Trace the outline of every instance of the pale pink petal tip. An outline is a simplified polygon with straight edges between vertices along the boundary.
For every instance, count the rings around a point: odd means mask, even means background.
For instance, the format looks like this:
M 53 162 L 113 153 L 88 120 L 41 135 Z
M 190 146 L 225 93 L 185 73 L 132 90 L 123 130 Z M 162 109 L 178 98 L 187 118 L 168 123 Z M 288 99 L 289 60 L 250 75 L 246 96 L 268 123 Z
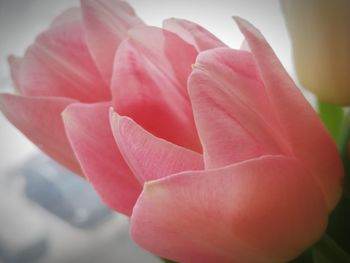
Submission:
M 78 21 L 81 20 L 81 11 L 79 7 L 73 7 L 65 10 L 52 21 L 51 26 L 58 26 L 66 23 L 70 23 L 74 21 Z
M 249 51 L 250 52 L 251 51 L 248 43 L 246 40 L 243 40 L 242 44 L 241 42 L 240 50 Z
M 117 122 L 119 121 L 119 117 L 120 117 L 118 113 L 115 111 L 114 107 L 110 106 L 112 107 L 109 107 L 109 116 L 110 124 L 115 123 L 113 122 Z M 115 125 L 111 125 L 112 131 L 114 127 L 114 126 Z
M 264 39 L 264 37 L 260 31 L 260 30 L 256 28 L 256 27 L 246 20 L 245 19 L 238 16 L 234 16 L 232 17 L 240 29 L 242 31 L 246 31 L 244 32 L 250 33 L 258 37 L 260 37 Z
M 197 51 L 202 51 L 213 48 L 222 47 L 226 47 L 226 45 L 219 39 L 211 33 L 201 26 L 193 22 L 184 19 L 170 18 L 163 21 L 163 28 L 172 32 L 173 32 L 189 43 L 195 47 Z
M 20 93 L 20 74 L 21 66 L 23 59 L 23 58 L 15 56 L 16 55 L 11 55 L 9 56 L 8 57 L 8 65 L 9 63 L 11 77 L 17 91 Z

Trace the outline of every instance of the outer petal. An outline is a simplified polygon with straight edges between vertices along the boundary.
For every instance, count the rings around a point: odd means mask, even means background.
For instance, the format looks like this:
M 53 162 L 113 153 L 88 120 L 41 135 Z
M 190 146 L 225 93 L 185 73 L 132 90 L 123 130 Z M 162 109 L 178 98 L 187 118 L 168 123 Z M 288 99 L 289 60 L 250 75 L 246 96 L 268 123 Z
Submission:
M 10 72 L 12 80 L 18 92 L 20 91 L 20 75 L 21 65 L 23 62 L 23 58 L 17 57 L 13 55 L 11 55 L 8 57 L 8 61 L 10 68 Z
M 43 151 L 55 160 L 67 167 L 77 174 L 81 174 L 81 170 L 68 141 L 66 135 L 61 118 L 61 113 L 67 106 L 76 100 L 61 98 L 39 97 L 30 97 L 18 96 L 7 94 L 0 94 L 0 109 L 10 122 L 15 126 L 27 137 Z
M 171 174 L 189 170 L 199 170 L 204 168 L 202 155 L 171 143 L 165 140 L 156 137 L 151 134 L 138 125 L 131 119 L 127 117 L 121 117 L 115 113 L 112 114 L 111 121 L 112 129 L 120 150 L 132 171 L 139 179 L 142 183 L 148 181 L 158 179 Z
M 320 238 L 327 222 L 327 209 L 321 192 L 314 180 L 297 160 L 275 156 L 266 156 L 262 158 L 252 160 L 215 170 L 182 173 L 147 183 L 134 209 L 132 217 L 131 233 L 136 243 L 158 255 L 181 262 L 285 262 L 290 260 Z
M 192 46 L 188 44 L 173 33 L 157 28 L 144 26 L 136 28 L 130 31 L 130 39 L 123 42 L 118 50 L 116 57 L 112 84 L 113 106 L 120 115 L 125 115 L 130 117 L 147 130 L 157 136 L 179 145 L 201 152 L 201 148 L 194 123 L 192 111 L 187 91 L 187 78 L 191 71 L 191 65 L 195 60 L 197 53 Z
M 229 86 L 227 88 L 234 92 L 236 97 L 245 105 L 261 117 L 264 121 L 278 129 L 279 125 L 278 119 L 276 117 L 275 109 L 271 105 L 264 86 L 262 82 L 254 59 L 251 53 L 243 50 L 236 50 L 228 48 L 216 48 L 218 49 L 209 50 L 205 52 L 201 52 L 198 56 L 196 61 L 195 68 L 201 70 L 220 84 Z
M 254 63 L 249 53 L 225 48 L 206 51 L 198 56 L 194 70 L 189 80 L 189 90 L 194 112 L 196 123 L 204 149 L 205 164 L 207 168 L 215 168 L 267 154 L 277 154 L 288 153 L 285 141 L 279 134 L 273 122 L 274 121 L 264 87 L 260 81 L 256 80 L 256 74 Z
M 100 71 L 106 82 L 109 84 L 111 79 L 113 62 L 115 53 L 119 44 L 127 35 L 127 31 L 131 28 L 137 25 L 142 25 L 143 23 L 137 16 L 131 7 L 125 2 L 117 0 L 81 0 L 81 5 L 86 35 L 88 41 L 88 45 L 92 55 Z
M 254 56 L 266 88 L 269 97 L 273 105 L 278 113 L 278 117 L 282 127 L 282 131 L 292 146 L 294 155 L 304 163 L 305 167 L 308 167 L 319 183 L 325 195 L 330 210 L 334 208 L 341 194 L 341 179 L 343 175 L 343 169 L 339 154 L 334 143 L 319 119 L 317 115 L 296 86 L 285 70 L 269 45 L 259 31 L 246 21 L 240 18 L 235 18 L 242 32 L 245 36 Z
M 89 180 L 103 199 L 111 208 L 127 215 L 130 215 L 137 198 L 141 191 L 141 186 L 131 172 L 122 157 L 114 140 L 110 126 L 108 110 L 110 106 L 108 103 L 86 104 L 76 103 L 68 107 L 63 113 L 63 117 L 68 137 L 84 173 Z
M 170 31 L 175 33 L 186 41 L 194 46 L 198 52 L 218 47 L 228 47 L 224 43 L 211 33 L 204 28 L 197 24 L 186 20 L 182 19 L 171 18 L 163 21 L 163 28 Z
M 85 102 L 101 101 L 110 99 L 110 93 L 109 89 L 104 83 L 91 58 L 85 42 L 82 26 L 80 21 L 73 21 L 54 26 L 40 35 L 32 46 L 28 49 L 20 66 L 19 79 L 19 88 L 22 94 L 32 96 L 56 96 L 73 98 Z

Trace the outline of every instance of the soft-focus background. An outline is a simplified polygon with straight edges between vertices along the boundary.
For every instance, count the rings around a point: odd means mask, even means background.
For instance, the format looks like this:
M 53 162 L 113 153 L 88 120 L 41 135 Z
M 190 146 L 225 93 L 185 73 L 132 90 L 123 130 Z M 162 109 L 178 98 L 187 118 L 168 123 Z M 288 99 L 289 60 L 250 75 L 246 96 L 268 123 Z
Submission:
M 88 184 L 81 179 L 73 176 L 42 154 L 0 114 L 0 262 L 9 263 L 26 262 L 64 263 L 73 262 L 126 263 L 130 262 L 157 263 L 158 259 L 134 245 L 128 235 L 128 218 L 108 210 L 100 201 Z M 186 18 L 204 26 L 233 48 L 240 48 L 243 38 L 231 18 L 235 14 L 248 19 L 262 31 L 289 72 L 293 75 L 289 40 L 278 0 L 231 0 L 213 1 L 130 0 L 129 2 L 144 21 L 151 25 L 160 26 L 163 19 L 170 17 Z M 36 35 L 47 27 L 52 18 L 68 7 L 80 4 L 77 0 L 1 0 L 0 5 L 0 92 L 9 91 L 12 85 L 6 60 L 9 54 L 23 55 L 25 49 L 34 39 Z

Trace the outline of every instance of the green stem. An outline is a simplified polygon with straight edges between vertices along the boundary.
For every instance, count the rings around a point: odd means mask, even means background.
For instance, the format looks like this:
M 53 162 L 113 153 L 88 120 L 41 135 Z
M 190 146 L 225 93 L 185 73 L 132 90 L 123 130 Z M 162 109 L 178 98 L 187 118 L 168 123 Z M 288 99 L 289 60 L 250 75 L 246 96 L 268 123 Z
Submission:
M 164 263 L 175 263 L 177 262 L 173 261 L 163 258 L 161 258 Z

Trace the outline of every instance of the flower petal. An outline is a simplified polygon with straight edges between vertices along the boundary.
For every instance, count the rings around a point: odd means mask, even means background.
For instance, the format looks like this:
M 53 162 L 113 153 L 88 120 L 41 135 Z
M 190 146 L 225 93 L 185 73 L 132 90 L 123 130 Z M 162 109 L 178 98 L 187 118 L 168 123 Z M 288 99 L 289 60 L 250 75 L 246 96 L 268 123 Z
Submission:
M 228 47 L 224 43 L 211 33 L 204 28 L 197 24 L 183 19 L 171 18 L 163 21 L 163 28 L 170 31 L 175 33 L 183 39 L 192 45 L 196 48 L 198 52 L 218 47 Z
M 240 47 L 241 50 L 243 50 L 251 52 L 251 51 L 247 42 L 246 39 L 244 39 Z
M 66 23 L 70 23 L 76 21 L 81 21 L 82 17 L 81 15 L 81 11 L 79 7 L 73 7 L 64 11 L 59 15 L 55 18 L 51 24 L 51 26 L 56 26 L 61 25 Z
M 118 46 L 123 39 L 127 37 L 127 31 L 131 28 L 138 25 L 142 25 L 143 23 L 137 16 L 134 11 L 126 2 L 115 0 L 80 0 L 88 45 L 92 55 L 100 71 L 106 82 L 109 84 L 111 80 L 114 57 Z
M 121 117 L 114 112 L 111 117 L 111 123 L 114 135 L 120 150 L 130 168 L 142 183 L 152 180 L 158 179 L 171 174 L 189 170 L 199 170 L 204 168 L 202 156 L 199 154 L 171 143 L 167 141 L 156 137 L 151 134 L 138 125 L 131 119 L 127 117 Z
M 92 60 L 86 45 L 80 20 L 69 23 L 65 23 L 52 27 L 40 35 L 32 46 L 27 51 L 21 64 L 21 68 L 19 78 L 19 89 L 23 95 L 34 96 L 56 96 L 73 98 L 85 102 L 89 102 L 109 100 L 110 96 L 109 88 L 104 83 Z
M 248 161 L 214 170 L 187 172 L 163 178 L 159 180 L 146 183 L 143 192 L 135 206 L 131 220 L 131 233 L 134 240 L 142 247 L 160 256 L 181 262 L 285 262 L 302 253 L 305 248 L 311 245 L 320 238 L 326 226 L 328 214 L 323 196 L 314 179 L 302 165 L 294 159 L 277 156 L 266 156 L 261 158 Z
M 157 136 L 179 145 L 196 151 L 201 153 L 201 148 L 194 123 L 192 110 L 187 91 L 187 78 L 191 71 L 191 65 L 195 60 L 197 53 L 193 47 L 172 33 L 158 28 L 150 27 L 137 27 L 130 31 L 130 39 L 124 41 L 120 46 L 116 55 L 112 85 L 113 105 L 117 112 L 121 115 L 129 116 L 147 130 Z
M 271 48 L 259 31 L 246 21 L 240 18 L 235 19 L 241 31 L 244 35 L 251 49 L 257 64 L 269 98 L 278 113 L 278 117 L 281 124 L 281 130 L 284 134 L 292 146 L 293 154 L 304 163 L 305 167 L 308 167 L 316 178 L 328 201 L 329 210 L 332 210 L 341 196 L 341 179 L 343 175 L 343 169 L 339 154 L 334 143 L 316 113 L 309 104 L 283 67 Z
M 71 148 L 64 129 L 61 117 L 61 112 L 70 104 L 76 102 L 75 100 L 63 98 L 39 97 L 29 97 L 6 94 L 0 94 L 0 109 L 7 119 L 44 152 L 54 159 L 74 172 L 81 175 L 80 167 Z
M 141 186 L 129 169 L 119 151 L 113 137 L 109 121 L 109 103 L 84 104 L 80 103 L 69 105 L 62 115 L 69 140 L 85 175 L 105 202 L 113 209 L 126 215 L 130 215 L 137 198 L 141 191 Z
M 20 92 L 20 78 L 21 66 L 23 62 L 23 58 L 14 56 L 15 55 L 10 55 L 8 58 L 8 65 L 9 63 L 11 77 L 16 89 L 16 91 Z
M 204 156 L 206 168 L 215 168 L 267 154 L 287 154 L 288 150 L 283 139 L 274 125 L 274 121 L 264 87 L 261 82 L 256 79 L 256 69 L 250 53 L 226 48 L 219 48 L 202 52 L 198 57 L 193 71 L 189 79 L 189 91 L 193 107 L 196 123 L 204 149 Z

